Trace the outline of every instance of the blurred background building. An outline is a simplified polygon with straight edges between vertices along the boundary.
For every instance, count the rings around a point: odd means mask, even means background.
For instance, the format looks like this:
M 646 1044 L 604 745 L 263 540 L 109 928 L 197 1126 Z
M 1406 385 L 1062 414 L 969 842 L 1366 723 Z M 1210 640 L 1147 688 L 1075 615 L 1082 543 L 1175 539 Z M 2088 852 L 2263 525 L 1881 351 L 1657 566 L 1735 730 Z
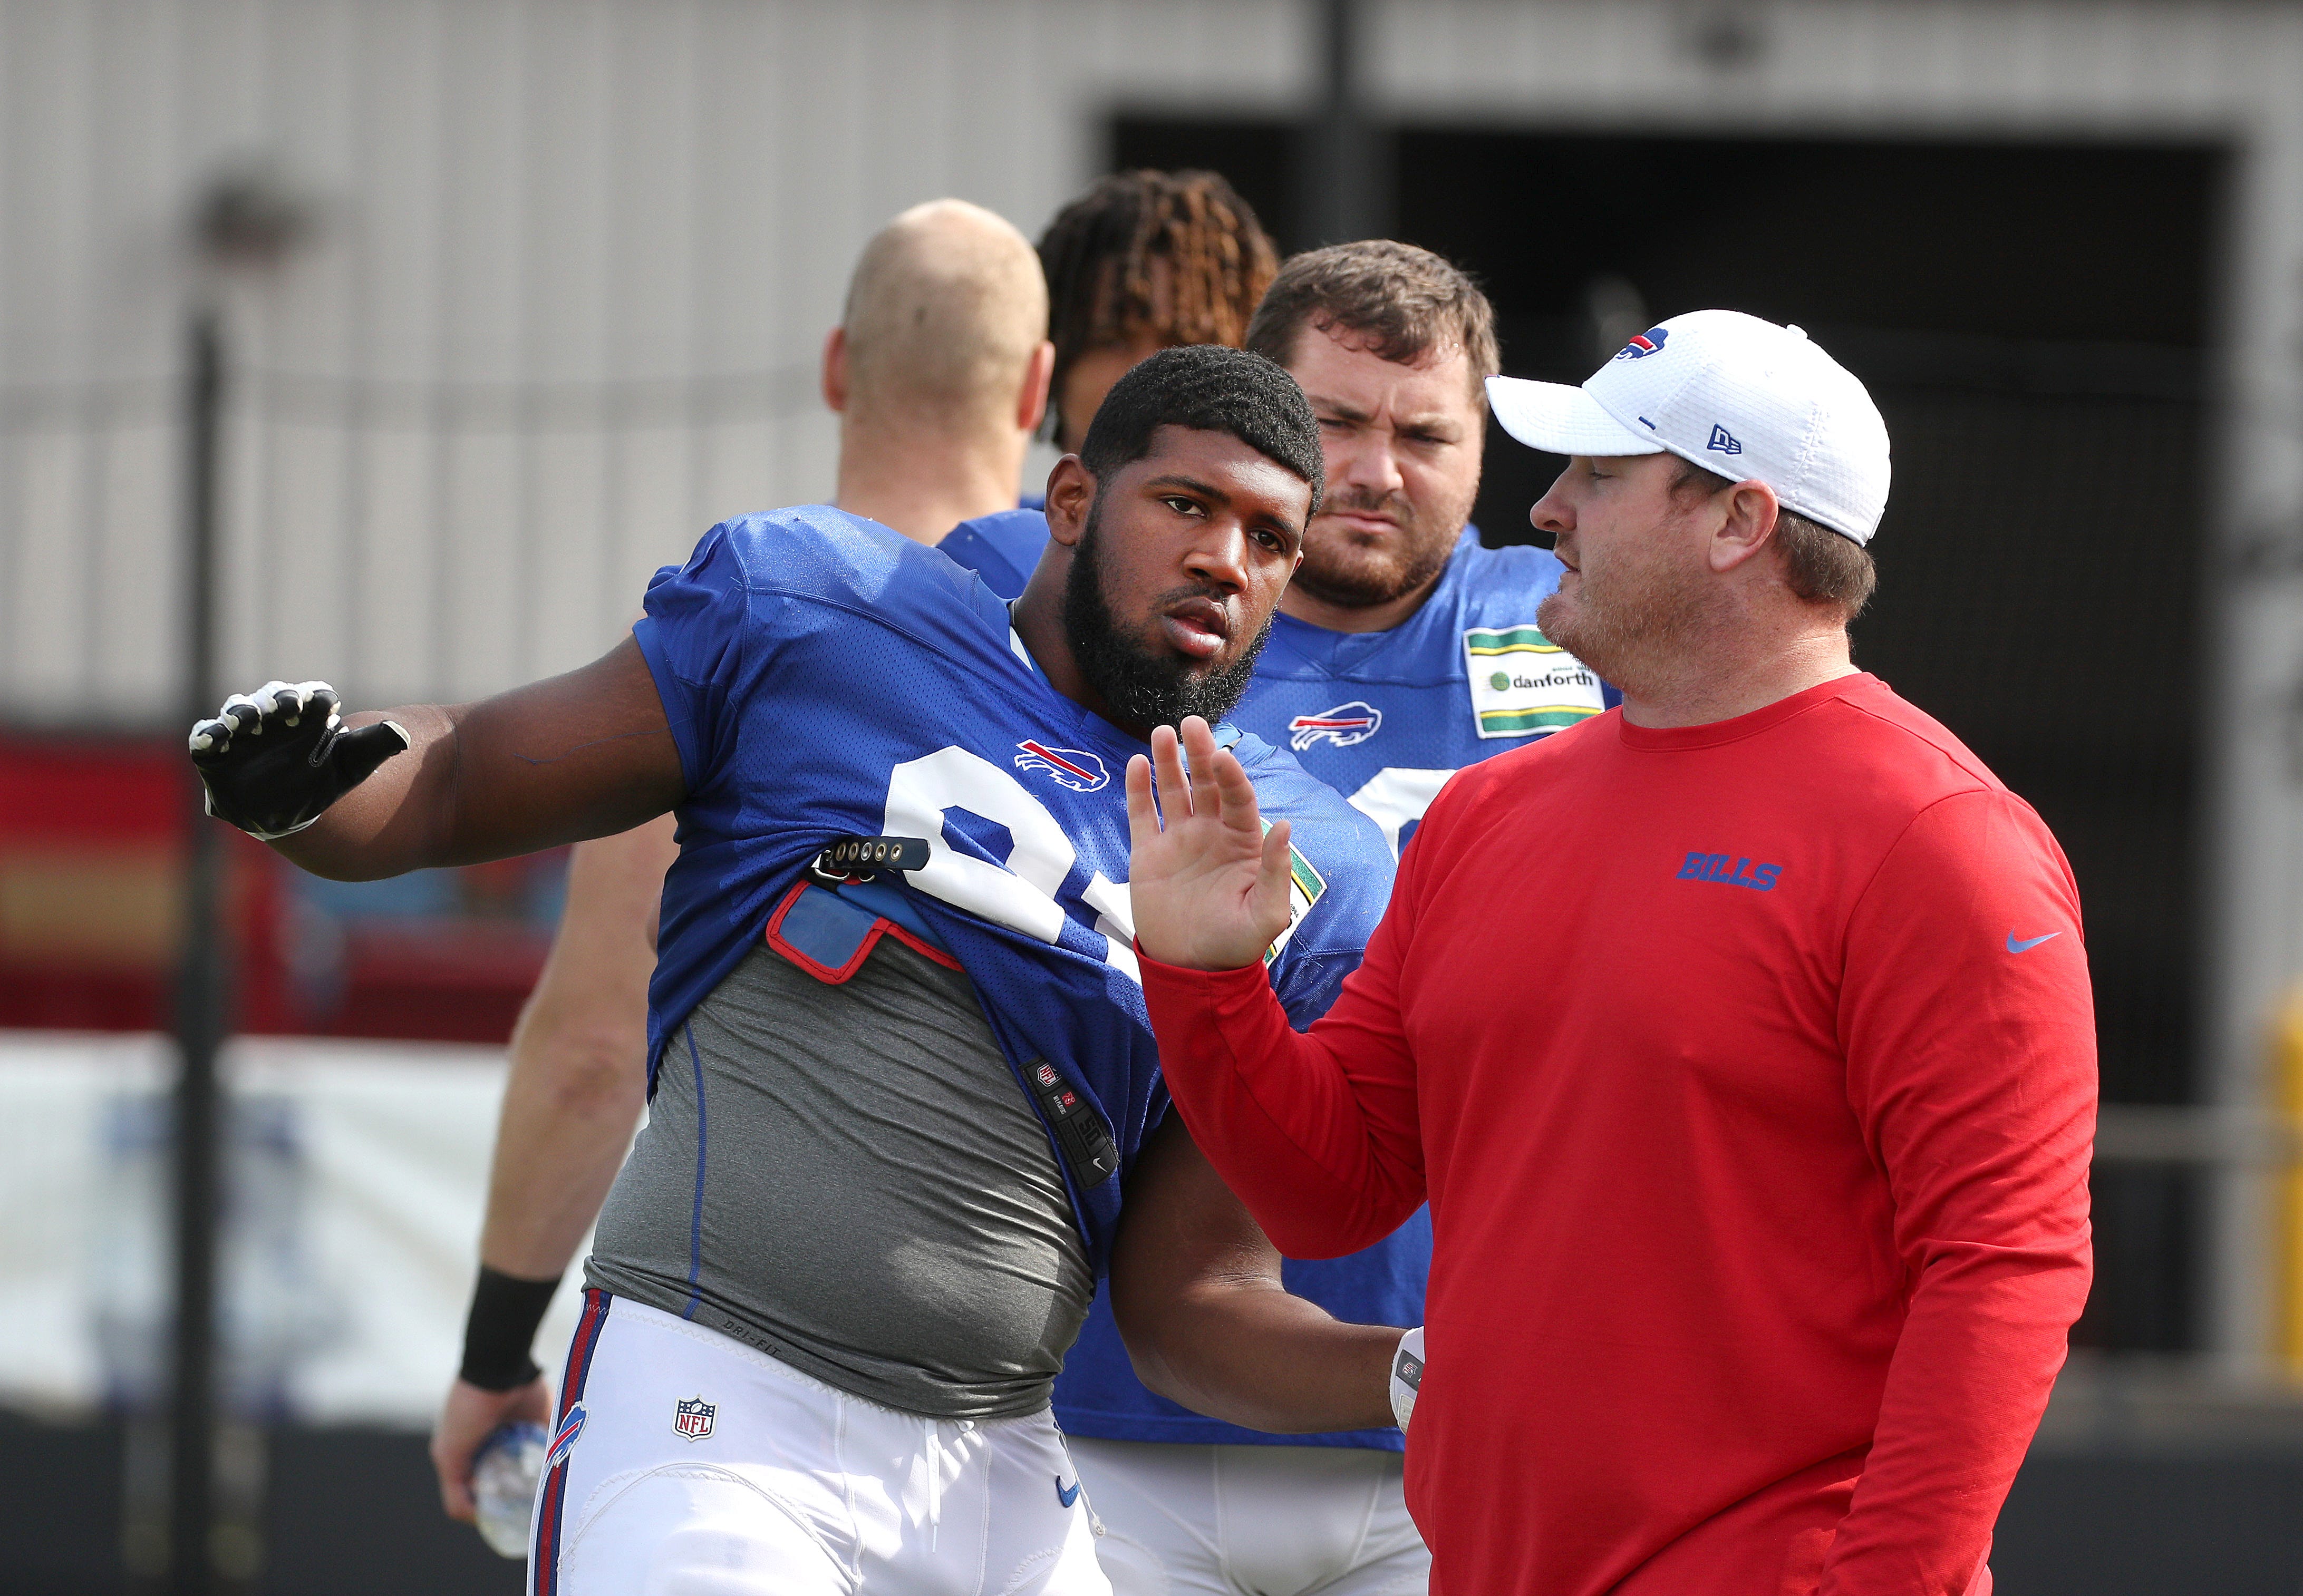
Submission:
M 1654 318 L 1712 304 L 1800 323 L 1873 386 L 1894 435 L 1897 474 L 1858 659 L 1945 722 L 2043 811 L 2071 854 L 2087 903 L 2107 1100 L 2096 1184 L 2099 1275 L 2072 1369 L 2001 1533 L 2005 1593 L 2303 1587 L 2303 1199 L 2291 1167 L 2303 1065 L 2282 1047 L 2282 1008 L 2303 968 L 2303 4 L 2248 0 L 0 0 L 0 1027 L 2 1361 L 0 1477 L 0 1589 L 109 1590 L 137 1566 L 130 1387 L 160 1281 L 149 1125 L 181 923 L 184 324 L 189 305 L 215 295 L 225 335 L 223 672 L 232 683 L 325 676 L 358 704 L 473 697 L 595 657 L 623 630 L 649 575 L 721 516 L 828 494 L 836 433 L 815 395 L 815 360 L 863 239 L 907 204 L 959 194 L 1036 231 L 1069 193 L 1112 165 L 1212 166 L 1232 178 L 1286 248 L 1384 232 L 1438 248 L 1482 275 L 1501 310 L 1506 370 L 1573 382 Z M 230 851 L 240 1028 L 237 1185 L 295 1214 L 266 1273 L 227 1275 L 272 1362 L 250 1411 L 272 1439 L 261 1589 L 510 1589 L 514 1577 L 433 1511 L 418 1432 L 451 1366 L 501 1061 L 495 1055 L 557 913 L 552 859 L 350 888 L 311 881 L 251 844 Z M 1476 517 L 1490 541 L 1515 541 L 1553 461 L 1497 445 Z M 188 242 L 217 204 L 267 208 L 278 249 L 217 274 Z M 1329 27 L 1352 22 L 1339 97 Z

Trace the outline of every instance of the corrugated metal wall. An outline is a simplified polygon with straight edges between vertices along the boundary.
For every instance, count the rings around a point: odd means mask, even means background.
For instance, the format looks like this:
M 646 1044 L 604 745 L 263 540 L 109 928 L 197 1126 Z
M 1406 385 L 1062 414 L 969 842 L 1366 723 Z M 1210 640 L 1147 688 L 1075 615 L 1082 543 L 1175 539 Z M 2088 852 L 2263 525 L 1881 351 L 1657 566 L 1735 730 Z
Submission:
M 240 273 L 224 290 L 238 371 L 231 402 L 227 632 L 230 676 L 326 675 L 363 701 L 471 696 L 582 661 L 613 641 L 652 571 L 721 516 L 827 493 L 835 433 L 815 395 L 815 361 L 857 247 L 894 210 L 944 192 L 977 199 L 1033 231 L 1093 166 L 1103 106 L 1135 83 L 1271 102 L 1295 92 L 1302 20 L 1286 2 L 1128 4 L 603 0 L 0 0 L 0 713 L 38 722 L 89 715 L 113 724 L 172 720 L 179 631 L 177 379 L 190 275 L 184 223 L 204 183 L 240 164 L 266 161 L 316 207 L 313 241 L 271 273 Z
M 814 398 L 814 357 L 857 244 L 894 209 L 940 192 L 964 193 L 1034 229 L 1099 159 L 1102 119 L 1116 104 L 1284 109 L 1305 82 L 1309 10 L 1296 0 L 0 0 L 0 714 L 150 724 L 174 714 L 177 370 L 190 278 L 184 221 L 204 183 L 241 164 L 266 161 L 316 207 L 314 240 L 279 268 L 228 285 L 237 382 L 228 495 L 232 675 L 329 674 L 366 699 L 474 694 L 582 659 L 616 634 L 647 573 L 719 514 L 825 492 L 834 433 Z M 2303 13 L 2258 4 L 1683 4 L 1399 0 L 1373 7 L 1372 88 L 1385 105 L 1422 119 L 1594 124 L 2206 131 L 2249 140 L 2268 189 L 2303 193 Z M 2296 496 L 2291 358 L 2280 339 L 2253 338 L 2236 350 L 2278 438 L 2244 446 L 2282 517 Z M 2253 206 L 2240 273 L 2265 300 L 2286 298 L 2298 208 Z

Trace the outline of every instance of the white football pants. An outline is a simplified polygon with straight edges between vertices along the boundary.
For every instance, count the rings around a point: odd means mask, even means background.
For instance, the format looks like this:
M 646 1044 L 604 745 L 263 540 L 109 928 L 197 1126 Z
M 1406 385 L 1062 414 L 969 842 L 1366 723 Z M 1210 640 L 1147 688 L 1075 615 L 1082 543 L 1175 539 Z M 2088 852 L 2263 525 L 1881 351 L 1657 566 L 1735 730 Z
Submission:
M 1401 1456 L 1363 1449 L 1119 1441 L 1074 1436 L 1067 1442 L 1105 1533 L 1095 1546 L 1117 1596 L 1421 1596 L 1428 1587 L 1430 1557 L 1405 1506 Z
M 729 1338 L 642 1305 L 591 1291 L 571 1351 L 554 1429 L 555 1454 L 538 1495 L 530 1561 L 531 1596 L 1111 1596 L 1095 1556 L 1092 1516 L 1050 1413 L 1000 1421 L 949 1421 L 896 1412 L 837 1390 Z

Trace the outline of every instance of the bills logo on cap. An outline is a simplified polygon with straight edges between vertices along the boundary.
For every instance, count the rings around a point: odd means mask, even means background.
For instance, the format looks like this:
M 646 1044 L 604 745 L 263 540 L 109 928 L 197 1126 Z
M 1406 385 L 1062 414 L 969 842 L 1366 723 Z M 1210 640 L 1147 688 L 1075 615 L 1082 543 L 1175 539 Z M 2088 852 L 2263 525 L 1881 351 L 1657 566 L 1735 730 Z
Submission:
M 693 1399 L 677 1401 L 673 1429 L 676 1433 L 691 1441 L 705 1439 L 713 1433 L 717 1407 L 704 1400 L 700 1395 Z
M 1659 351 L 1669 338 L 1669 332 L 1660 325 L 1632 337 L 1624 349 L 1614 357 L 1615 360 L 1639 359 Z
M 1048 747 L 1035 740 L 1025 740 L 1017 744 L 1022 752 L 1013 760 L 1016 769 L 1044 770 L 1058 784 L 1078 792 L 1095 792 L 1109 785 L 1109 771 L 1099 756 L 1087 751 Z
M 1714 423 L 1706 447 L 1707 450 L 1715 451 L 1728 455 L 1739 455 L 1743 452 L 1742 445 L 1722 425 Z
M 1363 701 L 1353 701 L 1318 713 L 1294 717 L 1288 723 L 1291 748 L 1299 753 L 1321 742 L 1329 742 L 1338 748 L 1348 748 L 1368 741 L 1379 730 L 1383 719 L 1380 711 Z
M 585 1408 L 579 1402 L 570 1409 L 549 1443 L 544 1466 L 547 1471 L 558 1466 L 567 1456 L 585 1424 L 586 1415 Z

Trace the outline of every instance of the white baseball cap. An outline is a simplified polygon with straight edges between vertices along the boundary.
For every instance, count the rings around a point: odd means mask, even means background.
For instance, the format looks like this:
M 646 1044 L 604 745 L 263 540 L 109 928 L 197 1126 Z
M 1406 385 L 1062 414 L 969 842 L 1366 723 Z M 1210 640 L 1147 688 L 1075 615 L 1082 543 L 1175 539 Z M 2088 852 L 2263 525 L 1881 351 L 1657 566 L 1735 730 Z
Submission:
M 1863 384 L 1794 326 L 1784 327 L 1736 311 L 1701 310 L 1675 316 L 1637 336 L 1580 387 L 1497 376 L 1486 380 L 1496 417 L 1514 437 L 1535 449 L 1565 455 L 1610 457 L 1667 451 L 1733 480 L 1766 483 L 1784 507 L 1865 545 L 1872 538 L 1884 510 L 1890 482 L 1890 447 L 1885 424 Z

